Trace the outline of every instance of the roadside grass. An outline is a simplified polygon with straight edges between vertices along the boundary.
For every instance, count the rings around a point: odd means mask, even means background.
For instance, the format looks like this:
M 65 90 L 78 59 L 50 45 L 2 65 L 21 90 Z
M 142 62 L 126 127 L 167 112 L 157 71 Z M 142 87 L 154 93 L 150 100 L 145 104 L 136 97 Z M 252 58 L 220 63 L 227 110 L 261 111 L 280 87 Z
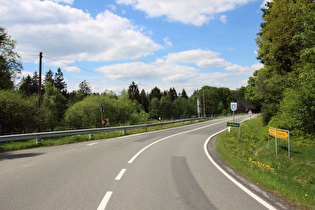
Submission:
M 222 133 L 217 137 L 216 144 L 217 150 L 220 155 L 226 162 L 229 165 L 256 183 L 286 199 L 292 205 L 299 209 L 315 209 L 315 145 L 311 144 L 307 146 L 294 142 L 294 138 L 291 138 L 291 159 L 287 158 L 288 154 L 287 151 L 288 149 L 287 140 L 278 139 L 278 156 L 275 152 L 275 147 L 274 138 L 270 136 L 270 151 L 268 148 L 268 134 L 267 127 L 263 127 L 260 117 L 244 122 L 241 126 L 241 136 L 238 140 L 238 128 L 234 128 L 229 132 Z
M 87 141 L 91 141 L 88 134 L 80 135 L 60 137 L 50 138 L 41 139 L 41 144 L 37 144 L 35 139 L 26 140 L 18 141 L 0 142 L 0 153 L 4 152 L 27 149 L 39 147 L 55 146 L 59 145 L 68 144 Z M 189 121 L 182 123 L 177 123 L 160 126 L 149 127 L 148 129 L 136 129 L 128 130 L 124 133 L 121 131 L 114 131 L 110 132 L 98 133 L 93 134 L 93 140 L 106 139 L 115 138 L 123 136 L 152 131 L 164 129 L 186 125 L 204 121 L 206 120 L 201 120 L 197 121 L 193 121 Z

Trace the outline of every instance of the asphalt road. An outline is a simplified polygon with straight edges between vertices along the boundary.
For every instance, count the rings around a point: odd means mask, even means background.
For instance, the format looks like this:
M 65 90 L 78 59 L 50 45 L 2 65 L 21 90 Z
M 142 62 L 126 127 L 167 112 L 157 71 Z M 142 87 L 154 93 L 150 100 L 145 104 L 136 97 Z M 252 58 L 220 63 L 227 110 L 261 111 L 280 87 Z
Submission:
M 223 174 L 211 161 L 205 150 L 205 142 L 210 136 L 226 127 L 226 122 L 232 119 L 220 119 L 176 128 L 105 140 L 101 140 L 51 147 L 33 149 L 0 154 L 0 209 L 6 210 L 37 209 L 44 210 L 55 209 L 89 209 L 93 210 L 114 209 L 198 209 L 278 209 L 282 206 L 276 201 L 265 199 L 256 194 L 250 195 Z M 239 117 L 238 122 L 245 117 Z

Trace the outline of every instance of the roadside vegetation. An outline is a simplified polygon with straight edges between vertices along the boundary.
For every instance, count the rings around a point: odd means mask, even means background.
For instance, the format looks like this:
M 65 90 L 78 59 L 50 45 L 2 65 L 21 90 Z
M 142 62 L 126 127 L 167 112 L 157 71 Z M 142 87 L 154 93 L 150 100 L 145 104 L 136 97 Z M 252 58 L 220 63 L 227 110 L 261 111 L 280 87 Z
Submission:
M 0 142 L 0 153 L 3 152 L 13 151 L 18 150 L 34 148 L 39 147 L 56 146 L 66 144 L 76 143 L 80 142 L 91 141 L 89 135 L 85 134 L 86 135 L 78 135 L 62 137 L 48 138 L 42 139 L 41 144 L 37 144 L 35 139 L 16 141 Z M 207 119 L 202 120 L 198 119 L 200 120 L 182 122 L 180 123 L 174 123 L 166 125 L 150 127 L 146 129 L 137 129 L 127 130 L 125 134 L 121 131 L 115 131 L 100 133 L 93 134 L 93 140 L 115 138 L 123 136 L 152 131 L 164 129 L 181 126 L 204 121 Z M 149 123 L 156 123 L 160 121 L 152 121 Z
M 226 162 L 230 166 L 252 180 L 259 185 L 271 191 L 288 200 L 290 204 L 300 209 L 315 209 L 315 146 L 314 139 L 310 139 L 302 141 L 299 136 L 291 135 L 291 158 L 288 160 L 288 149 L 287 140 L 283 140 L 279 139 L 279 152 L 277 156 L 275 150 L 274 137 L 270 137 L 270 151 L 268 148 L 268 127 L 264 126 L 260 117 L 245 122 L 241 124 L 241 135 L 239 140 L 238 136 L 239 128 L 232 128 L 230 132 L 221 133 L 217 138 L 216 143 L 217 150 L 220 155 Z
M 21 58 L 15 51 L 15 42 L 4 28 L 0 26 L 0 135 L 6 135 L 20 133 L 101 127 L 100 105 L 104 104 L 104 118 L 108 118 L 111 126 L 141 124 L 150 120 L 187 118 L 197 116 L 197 99 L 200 99 L 202 115 L 210 116 L 229 113 L 230 102 L 246 99 L 256 107 L 256 112 L 260 112 L 262 117 L 245 123 L 242 128 L 242 134 L 240 140 L 236 139 L 235 129 L 230 133 L 223 134 L 219 138 L 218 149 L 227 162 L 257 182 L 282 196 L 290 199 L 293 204 L 299 207 L 314 208 L 315 158 L 315 51 L 315 5 L 314 0 L 275 0 L 266 2 L 266 6 L 263 10 L 262 21 L 256 40 L 258 48 L 257 53 L 257 58 L 263 65 L 249 77 L 247 86 L 234 90 L 224 87 L 214 87 L 205 85 L 188 97 L 184 88 L 180 93 L 173 88 L 162 90 L 156 87 L 147 92 L 145 90 L 139 91 L 138 85 L 132 82 L 127 90 L 117 94 L 107 90 L 102 93 L 92 93 L 89 82 L 85 80 L 80 83 L 79 89 L 68 93 L 62 71 L 59 67 L 55 73 L 51 70 L 45 72 L 43 83 L 39 84 L 39 76 L 37 72 L 22 78 L 20 84 L 15 84 L 16 79 L 23 69 Z M 275 157 L 274 150 L 267 150 L 267 126 L 289 130 L 292 137 L 292 159 L 286 159 L 286 142 L 281 139 L 279 147 L 279 155 Z

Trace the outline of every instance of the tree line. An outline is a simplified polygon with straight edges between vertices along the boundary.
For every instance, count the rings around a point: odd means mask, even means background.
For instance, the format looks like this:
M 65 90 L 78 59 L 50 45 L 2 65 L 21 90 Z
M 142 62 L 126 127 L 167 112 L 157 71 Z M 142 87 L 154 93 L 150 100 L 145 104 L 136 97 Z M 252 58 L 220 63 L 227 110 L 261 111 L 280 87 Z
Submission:
M 156 86 L 148 93 L 143 90 L 140 92 L 137 84 L 132 82 L 127 90 L 123 91 L 118 95 L 111 91 L 106 91 L 102 93 L 92 93 L 89 83 L 85 80 L 80 83 L 79 89 L 68 93 L 62 70 L 58 68 L 56 74 L 50 69 L 45 75 L 43 84 L 41 86 L 43 95 L 40 99 L 38 95 L 39 81 L 39 76 L 37 72 L 22 78 L 21 82 L 16 88 L 4 89 L 0 90 L 0 121 L 2 134 L 7 134 L 32 132 L 71 129 L 94 128 L 101 127 L 101 123 L 100 104 L 104 105 L 104 118 L 108 118 L 111 126 L 147 123 L 149 120 L 190 118 L 198 116 L 196 99 L 201 99 L 201 103 L 205 105 L 206 110 L 202 111 L 202 117 L 204 113 L 208 116 L 216 114 L 225 114 L 229 112 L 229 102 L 244 97 L 245 88 L 235 91 L 225 88 L 220 88 L 207 86 L 203 86 L 200 90 L 196 90 L 189 98 L 184 88 L 179 94 L 174 88 L 162 91 Z
M 42 84 L 40 84 L 39 74 L 35 71 L 33 75 L 28 75 L 22 78 L 18 85 L 14 87 L 14 80 L 23 68 L 20 57 L 14 50 L 15 46 L 15 42 L 10 36 L 4 28 L 0 28 L 0 44 L 1 48 L 0 61 L 0 130 L 2 135 L 8 134 L 69 129 L 92 128 L 101 127 L 101 122 L 100 105 L 103 104 L 105 108 L 104 118 L 108 118 L 111 126 L 145 123 L 153 119 L 178 119 L 198 116 L 196 99 L 200 99 L 203 105 L 202 115 L 210 116 L 216 114 L 225 114 L 229 112 L 229 102 L 244 98 L 245 86 L 235 91 L 227 88 L 223 88 L 204 86 L 199 90 L 195 90 L 193 94 L 189 97 L 184 88 L 178 93 L 173 87 L 168 90 L 161 91 L 158 87 L 154 87 L 149 93 L 144 90 L 140 91 L 138 85 L 132 82 L 129 87 L 118 95 L 110 91 L 106 91 L 102 93 L 92 93 L 90 84 L 85 80 L 79 84 L 79 89 L 69 92 L 61 68 L 57 68 L 56 73 L 49 69 L 44 75 L 44 79 Z
M 258 47 L 258 59 L 265 67 L 254 72 L 253 76 L 249 78 L 245 94 L 246 98 L 256 104 L 260 104 L 262 109 L 263 123 L 276 127 L 290 130 L 293 135 L 298 136 L 302 139 L 314 139 L 315 135 L 315 23 L 315 4 L 313 0 L 275 0 L 267 3 L 266 7 L 263 11 L 263 21 L 260 31 L 256 40 Z

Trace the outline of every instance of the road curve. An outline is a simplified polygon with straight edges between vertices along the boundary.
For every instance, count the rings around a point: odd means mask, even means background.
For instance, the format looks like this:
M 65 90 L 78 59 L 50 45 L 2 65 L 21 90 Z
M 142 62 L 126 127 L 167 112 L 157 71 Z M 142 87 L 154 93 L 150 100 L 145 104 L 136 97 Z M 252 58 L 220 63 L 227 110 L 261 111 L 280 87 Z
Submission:
M 108 209 L 254 209 L 280 208 L 273 201 L 262 198 L 269 206 L 263 204 L 252 197 L 220 172 L 216 166 L 210 161 L 204 150 L 205 141 L 212 135 L 226 127 L 226 122 L 231 119 L 220 119 L 176 128 L 105 140 L 100 140 L 53 147 L 39 148 L 0 154 L 0 209 L 95 209 L 99 210 Z M 242 116 L 236 120 L 242 120 Z

